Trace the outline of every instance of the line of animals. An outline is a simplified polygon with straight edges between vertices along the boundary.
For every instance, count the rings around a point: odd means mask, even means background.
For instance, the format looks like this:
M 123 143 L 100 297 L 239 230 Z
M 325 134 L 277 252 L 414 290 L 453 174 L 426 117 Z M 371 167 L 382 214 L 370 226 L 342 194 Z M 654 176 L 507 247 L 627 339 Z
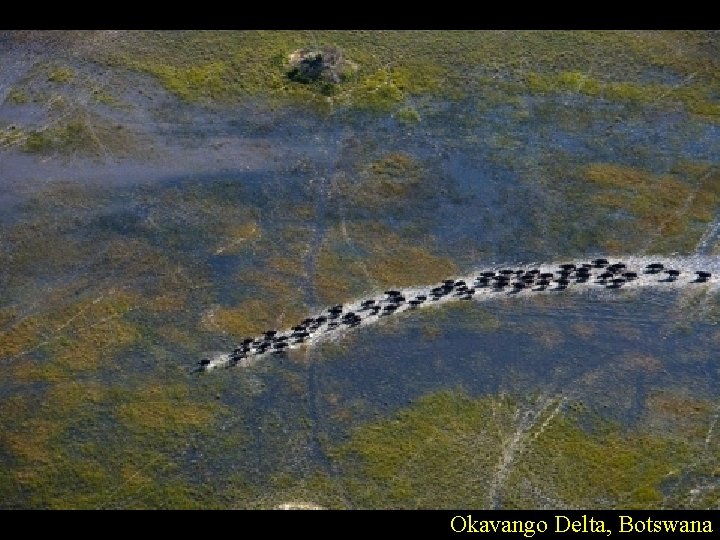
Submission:
M 342 305 L 335 305 L 316 317 L 306 318 L 288 331 L 267 330 L 262 336 L 245 338 L 231 353 L 214 358 L 205 358 L 200 361 L 194 371 L 206 371 L 221 366 L 232 367 L 248 358 L 269 353 L 281 353 L 292 346 L 303 344 L 315 335 L 346 327 L 350 328 L 359 326 L 365 319 L 387 317 L 403 306 L 407 309 L 415 309 L 425 303 L 437 302 L 446 297 L 455 297 L 460 300 L 471 300 L 480 289 L 517 294 L 526 291 L 564 290 L 573 284 L 590 283 L 612 289 L 618 289 L 638 279 L 638 272 L 629 271 L 625 263 L 619 262 L 611 264 L 607 259 L 599 258 L 588 263 L 580 264 L 561 264 L 557 270 L 552 272 L 543 272 L 539 268 L 490 270 L 482 272 L 469 284 L 464 280 L 448 279 L 422 294 L 414 294 L 412 298 L 406 298 L 406 293 L 396 290 L 387 290 L 383 299 L 364 299 L 349 311 Z M 652 263 L 647 265 L 642 273 L 646 275 L 659 275 L 658 282 L 671 283 L 677 280 L 682 270 L 667 268 L 661 263 Z M 710 271 L 696 271 L 692 283 L 706 283 L 712 276 Z

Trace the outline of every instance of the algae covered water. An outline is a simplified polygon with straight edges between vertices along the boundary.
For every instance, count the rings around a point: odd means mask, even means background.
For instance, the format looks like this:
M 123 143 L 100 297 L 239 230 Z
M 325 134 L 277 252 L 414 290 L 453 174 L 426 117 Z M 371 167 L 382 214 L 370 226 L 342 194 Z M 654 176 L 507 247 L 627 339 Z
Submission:
M 404 32 L 5 32 L 0 35 L 0 273 L 0 506 L 7 508 L 563 508 L 717 508 L 720 503 L 718 419 L 720 412 L 718 257 L 720 202 L 717 36 L 702 32 Z M 462 278 L 472 288 L 482 271 L 517 268 L 556 272 L 562 263 L 580 265 L 601 257 L 626 263 L 639 276 L 615 287 L 589 282 L 544 290 L 476 288 L 469 302 L 453 291 L 428 308 L 433 287 Z M 336 304 L 363 320 L 229 369 L 190 373 L 201 358 L 227 358 L 244 340 L 275 328 L 279 335 Z M 336 45 L 357 67 L 332 86 L 288 79 L 287 55 L 318 40 Z M 386 289 L 405 294 L 406 302 L 392 315 L 366 319 L 361 300 L 384 301 Z M 679 276 L 643 273 L 652 262 L 682 271 Z M 698 270 L 712 275 L 695 284 Z M 407 302 L 427 296 L 415 310 Z

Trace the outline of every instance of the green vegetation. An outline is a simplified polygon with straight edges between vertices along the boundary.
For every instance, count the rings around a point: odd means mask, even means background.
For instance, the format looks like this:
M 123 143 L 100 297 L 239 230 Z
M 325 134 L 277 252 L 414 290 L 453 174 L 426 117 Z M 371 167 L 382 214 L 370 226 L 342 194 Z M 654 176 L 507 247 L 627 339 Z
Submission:
M 27 93 L 20 89 L 14 88 L 8 94 L 6 100 L 10 103 L 17 105 L 25 104 L 29 101 L 29 97 Z
M 431 59 L 411 58 L 404 62 L 390 59 L 395 51 L 384 49 L 386 40 L 381 34 L 349 32 L 274 32 L 214 32 L 152 33 L 132 34 L 119 51 L 99 51 L 111 57 L 110 61 L 155 75 L 169 91 L 188 101 L 228 101 L 261 95 L 284 101 L 301 101 L 323 106 L 328 102 L 385 111 L 394 109 L 410 95 L 424 94 L 441 89 L 440 80 L 447 70 L 437 67 Z M 290 80 L 288 57 L 295 50 L 316 41 L 338 44 L 351 62 L 359 66 L 358 70 L 347 74 L 340 84 L 305 84 Z
M 713 38 L 705 32 L 548 31 L 534 32 L 461 31 L 411 32 L 377 31 L 336 31 L 200 32 L 125 33 L 120 43 L 114 42 L 112 50 L 98 48 L 97 57 L 155 75 L 169 90 L 186 100 L 232 101 L 262 95 L 283 101 L 339 105 L 405 114 L 407 98 L 413 95 L 457 96 L 478 90 L 486 96 L 501 85 L 503 94 L 574 92 L 607 99 L 684 105 L 691 113 L 717 119 L 720 107 L 713 96 L 718 90 L 717 61 L 707 51 Z M 293 50 L 310 45 L 335 44 L 359 69 L 337 85 L 307 85 L 289 80 L 288 56 Z M 666 83 L 658 73 L 679 79 L 679 84 Z M 645 77 L 649 82 L 636 82 Z
M 141 64 L 142 68 L 158 77 L 163 84 L 172 92 L 185 99 L 192 100 L 203 98 L 221 98 L 224 87 L 222 77 L 227 74 L 228 66 L 222 62 L 211 62 L 206 64 L 184 68 L 149 62 Z
M 48 81 L 59 84 L 67 84 L 73 79 L 75 74 L 73 69 L 69 67 L 65 66 L 56 67 L 51 69 L 48 75 Z
M 387 227 L 377 222 L 358 221 L 346 224 L 346 229 L 358 252 L 354 253 L 346 253 L 343 233 L 336 229 L 330 234 L 318 257 L 316 274 L 314 280 L 323 303 L 328 304 L 345 301 L 358 295 L 364 291 L 392 286 L 407 286 L 436 281 L 456 272 L 457 268 L 451 259 L 435 255 L 426 247 L 421 247 L 393 232 Z M 364 262 L 371 260 L 372 264 Z
M 720 173 L 710 167 L 691 175 L 687 173 L 667 175 L 659 177 L 642 170 L 609 164 L 596 164 L 588 165 L 584 176 L 594 189 L 593 202 L 601 208 L 623 213 L 622 221 L 616 221 L 614 238 L 606 242 L 605 246 L 610 252 L 619 251 L 631 252 L 649 246 L 651 250 L 658 253 L 677 252 L 692 252 L 707 225 L 713 218 L 720 203 Z M 612 244 L 619 238 L 624 238 L 622 245 Z
M 566 92 L 572 92 L 614 101 L 634 102 L 646 105 L 666 106 L 676 104 L 682 105 L 690 112 L 714 120 L 720 120 L 720 104 L 712 98 L 713 90 L 707 86 L 696 86 L 691 83 L 671 85 L 654 83 L 643 83 L 624 81 L 604 81 L 594 78 L 588 73 L 564 71 L 550 74 L 530 73 L 527 77 L 527 87 L 531 92 L 544 94 Z
M 487 396 L 474 399 L 460 392 L 442 392 L 427 396 L 390 418 L 365 425 L 354 430 L 350 441 L 336 448 L 334 456 L 347 476 L 347 488 L 356 506 L 362 508 L 426 508 L 491 507 L 496 504 L 506 508 L 544 507 L 551 500 L 554 507 L 655 508 L 667 503 L 662 492 L 669 484 L 681 482 L 684 471 L 691 471 L 696 458 L 706 451 L 699 433 L 686 440 L 679 420 L 666 431 L 647 431 L 644 424 L 625 430 L 613 423 L 596 419 L 590 432 L 581 426 L 582 407 L 562 407 L 563 402 L 556 399 L 524 404 L 513 398 Z M 692 406 L 699 420 L 706 422 L 711 411 L 702 401 Z M 656 400 L 649 402 L 649 414 L 655 417 Z
M 406 123 L 411 124 L 417 123 L 421 121 L 421 117 L 417 110 L 411 106 L 402 108 L 395 113 L 395 118 L 402 122 Z
M 207 316 L 205 324 L 207 328 L 231 334 L 236 339 L 257 335 L 269 329 L 278 327 L 283 328 L 289 324 L 294 325 L 306 315 L 302 305 L 294 303 L 291 298 L 285 298 L 280 302 L 269 302 L 261 300 L 248 300 L 243 302 L 235 308 L 220 308 Z
M 87 123 L 80 121 L 75 121 L 62 126 L 54 127 L 44 131 L 29 132 L 23 150 L 32 153 L 39 153 L 54 150 L 67 153 L 72 153 L 90 150 L 98 151 L 98 145 Z
M 209 491 L 196 487 L 185 479 L 178 478 L 177 451 L 184 446 L 178 439 L 178 435 L 209 432 L 217 414 L 227 414 L 222 406 L 211 402 L 202 405 L 194 402 L 185 383 L 168 381 L 164 384 L 137 386 L 128 381 L 112 388 L 92 382 L 73 382 L 55 382 L 44 397 L 41 412 L 44 419 L 26 418 L 33 413 L 28 404 L 11 419 L 4 419 L 0 446 L 13 457 L 14 466 L 2 478 L 2 489 L 15 486 L 14 500 L 26 507 L 39 508 L 102 508 L 107 507 L 130 508 L 175 508 L 202 507 Z M 108 424 L 108 413 L 117 419 L 118 424 Z
M 13 124 L 13 125 L 8 126 L 0 131 L 0 147 L 8 147 L 15 146 L 23 142 L 26 136 L 23 131 Z

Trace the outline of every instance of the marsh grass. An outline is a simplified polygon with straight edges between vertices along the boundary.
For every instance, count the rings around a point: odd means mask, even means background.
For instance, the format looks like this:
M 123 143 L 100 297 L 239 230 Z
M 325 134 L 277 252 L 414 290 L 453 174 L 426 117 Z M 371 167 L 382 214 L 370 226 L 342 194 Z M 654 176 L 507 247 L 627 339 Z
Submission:
M 472 500 L 474 506 L 487 507 L 489 491 L 499 462 L 522 416 L 516 412 L 528 406 L 508 397 L 494 396 L 472 398 L 460 392 L 443 392 L 427 396 L 388 419 L 370 423 L 355 430 L 349 442 L 338 447 L 333 454 L 349 477 L 347 487 L 358 507 L 440 508 L 456 506 L 461 501 Z M 562 506 L 650 508 L 662 505 L 668 484 L 677 483 L 702 448 L 699 430 L 686 442 L 678 424 L 664 423 L 670 432 L 648 432 L 646 424 L 626 431 L 616 424 L 598 419 L 592 421 L 590 430 L 579 426 L 590 419 L 585 407 L 568 407 L 559 414 L 542 414 L 535 424 L 524 429 L 506 480 L 499 493 L 503 508 L 511 508 L 544 505 L 549 499 Z M 675 397 L 667 396 L 666 408 L 687 407 L 706 422 L 710 411 L 702 401 L 685 405 Z M 651 398 L 649 405 L 653 411 L 657 405 L 657 398 Z

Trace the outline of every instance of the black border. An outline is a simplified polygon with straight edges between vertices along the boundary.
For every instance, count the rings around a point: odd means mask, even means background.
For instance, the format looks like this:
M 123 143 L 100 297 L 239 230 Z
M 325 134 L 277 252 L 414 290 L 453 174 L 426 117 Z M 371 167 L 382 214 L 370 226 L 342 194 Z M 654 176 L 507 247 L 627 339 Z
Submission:
M 315 537 L 343 537 L 361 535 L 372 540 L 376 537 L 405 538 L 506 538 L 608 538 L 607 534 L 597 530 L 597 521 L 603 521 L 606 529 L 612 530 L 611 538 L 649 537 L 654 538 L 673 536 L 686 537 L 687 533 L 640 532 L 636 531 L 621 533 L 619 529 L 621 516 L 630 516 L 634 523 L 642 522 L 645 530 L 647 521 L 699 521 L 703 526 L 708 520 L 713 528 L 711 533 L 695 533 L 692 537 L 706 538 L 717 537 L 720 530 L 720 510 L 484 510 L 459 509 L 453 510 L 283 510 L 191 511 L 105 511 L 96 517 L 94 511 L 44 511 L 37 521 L 27 521 L 36 512 L 20 511 L 4 511 L 5 527 L 22 526 L 26 530 L 38 522 L 72 526 L 73 534 L 87 532 L 97 537 L 98 528 L 81 526 L 80 519 L 88 525 L 87 518 L 99 517 L 102 532 L 110 526 L 115 534 L 135 533 L 142 527 L 156 527 L 166 535 L 176 531 L 187 534 L 247 536 L 252 535 L 285 536 L 308 535 Z M 496 521 L 547 522 L 547 530 L 542 533 L 537 531 L 529 536 L 523 532 L 495 532 L 453 531 L 451 523 L 456 516 L 455 527 L 459 529 L 470 521 L 492 520 Z M 558 516 L 562 516 L 559 521 L 564 531 L 557 531 Z M 592 531 L 591 518 L 595 521 L 596 533 Z M 574 532 L 567 526 L 576 523 Z
M 630 10 L 627 5 L 620 4 L 552 6 L 546 4 L 508 3 L 441 4 L 433 3 L 424 6 L 409 4 L 331 3 L 227 3 L 151 4 L 138 2 L 90 5 L 81 5 L 57 2 L 40 5 L 15 3 L 3 19 L 3 29 L 42 30 L 142 29 L 149 30 L 167 29 L 286 30 L 321 29 L 435 29 L 503 30 L 526 29 L 547 29 L 562 30 L 581 29 L 598 30 L 617 29 L 638 30 L 669 29 L 708 29 L 706 10 L 688 10 L 670 9 L 659 6 L 642 10 Z

